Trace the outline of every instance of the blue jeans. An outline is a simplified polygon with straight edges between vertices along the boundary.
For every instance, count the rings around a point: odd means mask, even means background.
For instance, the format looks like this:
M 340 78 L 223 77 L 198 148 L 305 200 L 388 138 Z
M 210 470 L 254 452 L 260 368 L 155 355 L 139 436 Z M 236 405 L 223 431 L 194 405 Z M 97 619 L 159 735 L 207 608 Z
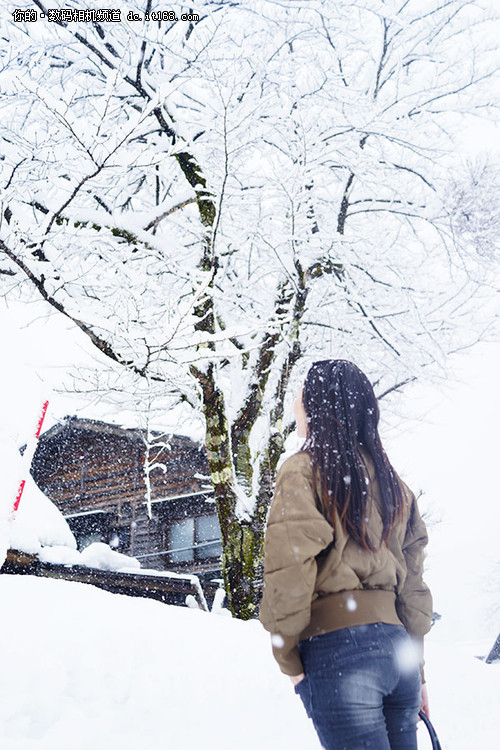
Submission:
M 421 686 L 417 655 L 412 645 L 410 637 L 402 626 L 378 623 L 351 627 L 314 637 L 298 643 L 306 677 L 294 688 L 302 700 L 308 715 L 312 720 L 323 747 L 327 750 L 417 750 L 416 728 L 420 703 Z

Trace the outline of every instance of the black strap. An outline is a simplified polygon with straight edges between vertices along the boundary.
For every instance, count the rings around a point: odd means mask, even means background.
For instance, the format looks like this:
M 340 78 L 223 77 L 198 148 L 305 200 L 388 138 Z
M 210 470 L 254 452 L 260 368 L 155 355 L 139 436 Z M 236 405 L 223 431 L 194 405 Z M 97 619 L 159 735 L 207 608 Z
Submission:
M 442 750 L 441 745 L 436 732 L 430 720 L 427 716 L 423 711 L 419 711 L 419 716 L 424 723 L 429 733 L 431 739 L 432 745 L 433 750 Z

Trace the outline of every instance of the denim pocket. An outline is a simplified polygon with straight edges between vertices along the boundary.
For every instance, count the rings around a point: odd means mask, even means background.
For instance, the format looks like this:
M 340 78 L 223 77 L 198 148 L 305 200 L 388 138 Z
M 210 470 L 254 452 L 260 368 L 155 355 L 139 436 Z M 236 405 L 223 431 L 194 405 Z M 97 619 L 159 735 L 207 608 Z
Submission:
M 300 695 L 301 686 L 303 686 L 303 684 L 307 679 L 307 677 L 305 675 L 304 678 L 294 685 L 294 689 L 295 693 Z
M 307 675 L 301 680 L 301 681 L 294 686 L 294 691 L 301 699 L 307 714 L 310 719 L 311 717 L 311 694 L 309 681 Z
M 323 678 L 328 677 L 333 672 L 345 669 L 351 669 L 355 663 L 363 664 L 374 656 L 380 654 L 381 646 L 379 633 L 370 626 L 353 626 L 314 637 L 299 643 L 300 652 L 306 673 L 310 672 L 311 676 Z

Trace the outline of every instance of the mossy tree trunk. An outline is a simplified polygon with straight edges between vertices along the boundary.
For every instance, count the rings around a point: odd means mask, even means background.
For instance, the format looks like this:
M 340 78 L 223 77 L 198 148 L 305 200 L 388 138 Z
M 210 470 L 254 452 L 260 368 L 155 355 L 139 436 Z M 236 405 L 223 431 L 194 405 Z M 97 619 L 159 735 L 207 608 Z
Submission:
M 300 337 L 301 321 L 305 311 L 309 282 L 325 274 L 333 274 L 342 279 L 343 268 L 324 258 L 304 271 L 297 262 L 295 284 L 287 280 L 278 285 L 275 306 L 275 319 L 287 319 L 286 329 L 264 333 L 249 383 L 246 399 L 232 424 L 228 424 L 224 395 L 217 383 L 215 360 L 204 369 L 194 366 L 190 369 L 201 386 L 206 427 L 206 447 L 209 468 L 214 491 L 222 537 L 222 565 L 227 596 L 232 613 L 241 619 L 250 619 L 256 615 L 262 587 L 262 551 L 267 514 L 273 491 L 274 478 L 278 461 L 283 451 L 285 436 L 283 425 L 284 400 L 291 374 L 301 355 Z M 257 460 L 251 455 L 250 442 L 252 430 L 261 414 L 265 391 L 274 387 L 270 417 L 271 428 L 266 448 Z M 215 317 L 212 296 L 208 292 L 197 308 L 198 330 L 213 334 Z M 199 267 L 213 275 L 208 290 L 212 286 L 217 272 L 217 261 L 211 247 L 211 225 L 207 225 L 204 255 Z M 278 355 L 278 350 L 286 338 L 287 354 L 281 356 L 281 369 L 276 385 L 270 384 L 269 375 Z M 238 502 L 243 492 L 251 508 L 250 512 L 243 514 Z
M 213 485 L 222 539 L 222 566 L 228 602 L 233 614 L 242 619 L 249 619 L 255 616 L 260 598 L 263 537 L 266 517 L 272 490 L 272 480 L 283 445 L 283 437 L 279 430 L 274 433 L 266 454 L 260 465 L 259 490 L 254 507 L 250 513 L 242 513 L 238 501 L 243 493 L 251 506 L 254 468 L 249 443 L 252 429 L 261 411 L 263 397 L 277 345 L 282 337 L 282 332 L 264 333 L 245 401 L 232 425 L 228 424 L 224 394 L 217 383 L 216 351 L 214 345 L 208 345 L 214 352 L 214 359 L 204 368 L 193 365 L 190 370 L 200 384 L 206 427 L 206 449 L 210 474 Z M 213 198 L 206 189 L 206 181 L 193 159 L 184 153 L 182 167 L 189 182 L 203 191 L 202 199 L 197 201 L 204 230 L 202 257 L 198 266 L 209 278 L 205 294 L 194 311 L 197 318 L 196 330 L 214 335 L 216 315 L 212 291 L 219 266 L 214 246 L 214 226 L 216 219 L 216 206 Z M 288 281 L 277 287 L 276 315 L 283 316 L 293 310 L 293 315 L 298 321 L 304 312 L 306 293 L 302 287 L 297 294 Z M 286 386 L 292 366 L 299 356 L 297 340 L 285 362 L 277 395 L 277 409 L 281 415 Z M 195 176 L 191 178 L 188 169 L 192 169 Z

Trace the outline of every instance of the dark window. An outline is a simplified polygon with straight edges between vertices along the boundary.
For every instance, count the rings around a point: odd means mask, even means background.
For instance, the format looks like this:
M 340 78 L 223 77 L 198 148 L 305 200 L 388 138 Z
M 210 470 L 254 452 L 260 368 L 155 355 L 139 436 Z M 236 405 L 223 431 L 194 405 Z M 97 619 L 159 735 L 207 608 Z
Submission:
M 216 513 L 210 515 L 185 519 L 171 524 L 169 532 L 169 552 L 171 562 L 184 562 L 198 560 L 203 560 L 220 557 L 222 550 L 220 529 Z
M 86 547 L 95 542 L 102 542 L 107 543 L 109 539 L 111 515 L 104 512 L 98 512 L 94 513 L 84 513 L 73 516 L 66 517 L 69 526 L 76 539 L 78 545 L 78 549 L 82 550 Z
M 194 519 L 190 518 L 172 524 L 170 528 L 170 558 L 172 562 L 183 562 L 193 560 L 194 556 L 193 543 L 194 545 Z
M 221 537 L 217 514 L 212 515 L 197 517 L 195 520 L 195 552 L 197 559 L 206 559 L 220 556 L 222 552 Z
M 95 532 L 93 533 L 80 535 L 77 540 L 79 550 L 81 551 L 92 544 L 98 542 L 104 542 L 104 536 L 99 532 Z
M 110 530 L 109 537 L 109 545 L 118 551 L 126 553 L 129 551 L 131 534 L 129 526 L 121 526 Z

